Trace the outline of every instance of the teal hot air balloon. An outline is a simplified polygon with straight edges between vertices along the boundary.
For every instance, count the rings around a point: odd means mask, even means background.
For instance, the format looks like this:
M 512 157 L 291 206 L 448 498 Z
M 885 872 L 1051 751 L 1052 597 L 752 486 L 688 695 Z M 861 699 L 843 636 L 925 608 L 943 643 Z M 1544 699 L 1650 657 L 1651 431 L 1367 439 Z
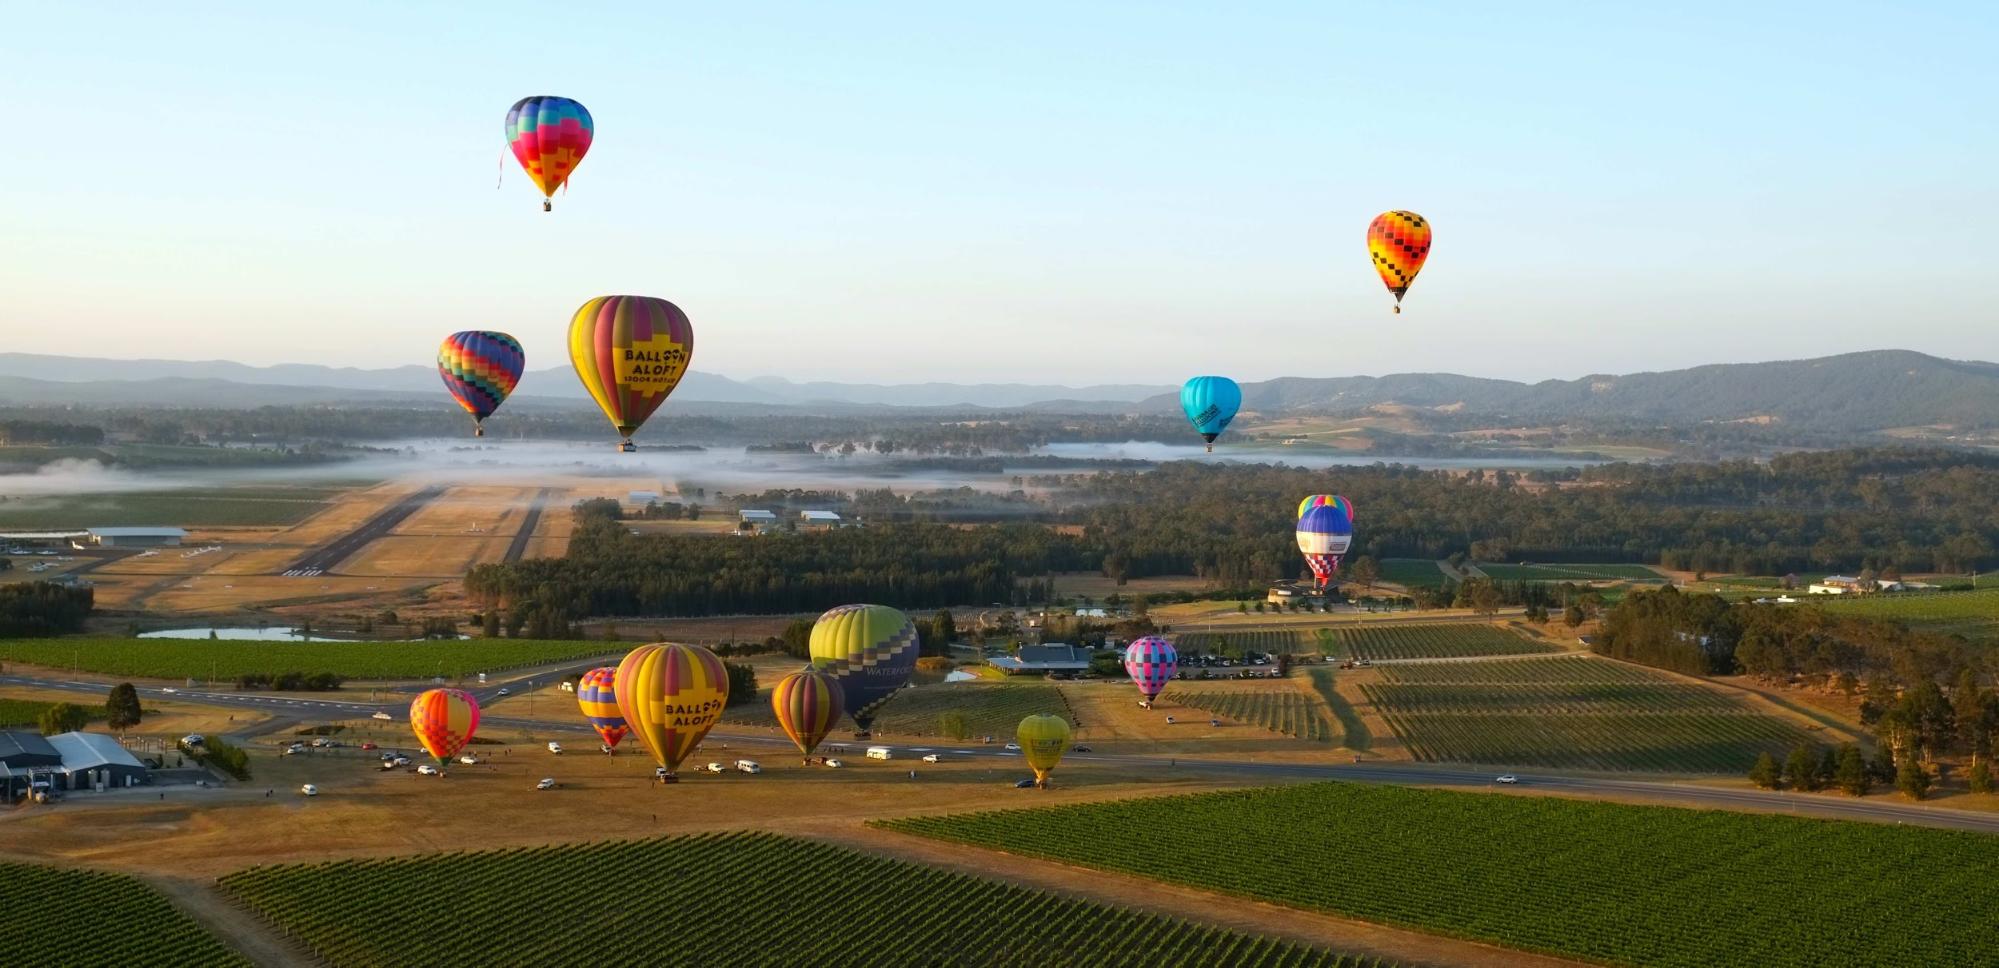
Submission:
M 1181 403 L 1186 416 L 1208 444 L 1207 451 L 1212 453 L 1214 440 L 1224 431 L 1239 409 L 1242 399 L 1240 387 L 1233 379 L 1217 376 L 1197 376 L 1187 381 L 1181 392 Z

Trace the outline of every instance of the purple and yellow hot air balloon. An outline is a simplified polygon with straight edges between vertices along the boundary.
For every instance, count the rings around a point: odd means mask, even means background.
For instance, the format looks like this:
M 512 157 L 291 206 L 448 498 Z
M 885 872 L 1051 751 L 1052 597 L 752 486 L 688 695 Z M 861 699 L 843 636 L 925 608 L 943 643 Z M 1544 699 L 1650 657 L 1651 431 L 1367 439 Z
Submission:
M 815 622 L 808 641 L 812 666 L 838 680 L 844 693 L 844 705 L 862 737 L 870 734 L 876 712 L 908 682 L 919 654 L 919 639 L 912 621 L 899 610 L 883 605 L 844 605 L 825 612 Z
M 1370 223 L 1367 234 L 1368 251 L 1381 279 L 1396 300 L 1394 312 L 1399 314 L 1401 300 L 1425 263 L 1431 247 L 1432 231 L 1430 224 L 1424 217 L 1412 212 L 1398 210 L 1382 213 Z
M 576 686 L 576 696 L 582 713 L 601 738 L 607 750 L 613 751 L 630 730 L 617 704 L 615 682 L 616 668 L 607 666 L 592 669 L 585 673 Z
M 493 331 L 460 331 L 447 336 L 438 349 L 437 367 L 444 384 L 453 397 L 472 415 L 475 422 L 475 436 L 484 436 L 483 420 L 494 412 L 515 388 L 524 369 L 524 353 L 520 343 L 509 334 Z
M 674 643 L 642 645 L 624 657 L 614 673 L 617 707 L 633 733 L 666 773 L 664 778 L 670 783 L 679 764 L 693 752 L 720 718 L 729 696 L 729 678 L 721 659 L 704 647 Z
M 1146 636 L 1134 640 L 1125 650 L 1123 661 L 1126 672 L 1139 688 L 1143 697 L 1141 705 L 1149 709 L 1177 671 L 1177 654 L 1173 645 L 1162 636 Z
M 813 750 L 833 729 L 844 712 L 843 691 L 840 683 L 833 676 L 808 668 L 790 674 L 779 681 L 772 692 L 772 705 L 780 727 L 799 749 L 808 762 Z
M 480 710 L 476 700 L 467 692 L 449 688 L 433 688 L 418 695 L 410 706 L 410 724 L 412 731 L 423 748 L 442 765 L 458 754 L 474 737 L 480 718 Z
M 551 196 L 565 184 L 591 146 L 594 136 L 594 121 L 584 106 L 569 98 L 553 96 L 531 96 L 517 101 L 509 110 L 505 124 L 505 135 L 512 153 L 544 195 L 544 211 L 552 210 Z
M 569 347 L 573 367 L 584 386 L 623 438 L 619 449 L 627 453 L 636 449 L 630 437 L 673 391 L 688 369 L 693 349 L 692 323 L 676 305 L 663 299 L 643 296 L 600 296 L 585 303 L 572 317 L 569 332 Z

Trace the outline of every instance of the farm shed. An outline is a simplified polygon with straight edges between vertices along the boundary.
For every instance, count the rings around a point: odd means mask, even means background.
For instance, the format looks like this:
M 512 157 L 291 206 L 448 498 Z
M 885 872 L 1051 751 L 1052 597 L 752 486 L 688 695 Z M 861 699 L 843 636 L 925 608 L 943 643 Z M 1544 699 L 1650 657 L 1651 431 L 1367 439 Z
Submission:
M 1034 646 L 1021 646 L 1014 656 L 1000 656 L 989 659 L 989 664 L 1007 674 L 1087 671 L 1091 665 L 1092 650 L 1082 647 L 1058 643 Z
M 88 529 L 88 542 L 103 547 L 144 547 L 179 546 L 188 533 L 184 529 L 172 527 L 109 527 Z

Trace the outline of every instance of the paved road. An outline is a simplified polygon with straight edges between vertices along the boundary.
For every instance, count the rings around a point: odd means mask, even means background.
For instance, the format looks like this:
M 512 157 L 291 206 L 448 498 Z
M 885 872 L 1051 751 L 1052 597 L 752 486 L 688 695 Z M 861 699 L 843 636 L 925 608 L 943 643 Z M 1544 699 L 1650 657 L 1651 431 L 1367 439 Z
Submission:
M 547 501 L 554 489 L 542 487 L 535 496 L 523 519 L 522 525 L 511 542 L 502 560 L 510 563 L 519 561 L 523 555 L 528 543 L 533 536 Z
M 444 489 L 440 486 L 430 486 L 419 490 L 373 516 L 355 529 L 297 560 L 280 574 L 287 577 L 313 577 L 329 572 L 368 543 L 386 535 L 402 522 L 438 496 Z
M 1645 800 L 1706 808 L 1776 812 L 1831 819 L 1906 824 L 1999 834 L 1999 815 L 1887 801 L 1862 801 L 1827 795 L 1805 795 L 1657 780 L 1520 773 L 1514 789 L 1584 796 Z M 1097 763 L 1165 773 L 1199 773 L 1242 780 L 1265 778 L 1325 779 L 1431 787 L 1498 788 L 1493 770 L 1411 763 L 1331 765 L 1252 760 L 1183 759 L 1156 755 L 1072 753 L 1064 761 L 1070 765 Z M 288 720 L 343 718 L 383 713 L 399 723 L 407 720 L 407 706 L 400 697 L 386 703 L 298 698 L 201 689 L 139 686 L 142 695 L 221 707 L 259 710 Z M 834 739 L 828 745 L 843 745 L 853 755 L 872 745 L 888 746 L 898 759 L 918 760 L 930 752 L 955 758 L 1018 758 L 1002 746 L 940 742 L 922 745 Z M 486 715 L 481 721 L 558 738 L 572 735 L 586 738 L 585 750 L 595 742 L 586 723 L 532 720 L 503 715 Z M 74 679 L 51 679 L 0 675 L 0 684 L 103 695 L 108 684 Z M 790 741 L 767 734 L 717 730 L 709 735 L 712 743 L 793 751 Z M 473 691 L 483 703 L 498 698 L 498 690 L 526 684 L 528 677 L 495 681 Z M 535 671 L 534 681 L 543 683 L 565 671 L 560 666 Z M 568 667 L 571 672 L 586 669 L 595 664 L 587 662 Z

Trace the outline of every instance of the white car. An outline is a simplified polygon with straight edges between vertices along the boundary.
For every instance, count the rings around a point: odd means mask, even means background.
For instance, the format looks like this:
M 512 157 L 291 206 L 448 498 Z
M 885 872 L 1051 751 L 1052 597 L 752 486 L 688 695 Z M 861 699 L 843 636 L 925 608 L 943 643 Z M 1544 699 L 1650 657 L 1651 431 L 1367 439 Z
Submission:
M 559 742 L 552 741 L 547 744 L 547 748 L 550 753 L 559 755 L 563 752 L 563 748 Z
M 475 765 L 479 762 L 473 754 L 468 753 L 460 756 L 458 760 L 461 764 L 468 765 Z
M 712 762 L 707 764 L 705 768 L 708 773 L 720 774 L 725 772 L 725 768 L 723 764 L 718 762 Z
M 497 695 L 502 697 L 510 695 L 510 689 L 503 687 L 497 691 Z
M 1005 745 L 1005 750 L 1009 752 L 1019 752 L 1021 748 L 1018 743 L 1009 743 Z
M 319 791 L 314 784 L 307 783 L 301 786 L 299 791 L 301 795 L 310 797 L 317 796 Z
M 408 757 L 398 755 L 391 761 L 393 766 L 398 767 L 402 767 L 410 765 L 410 761 Z
M 162 694 L 177 694 L 178 690 L 172 687 L 165 687 L 160 690 Z
M 825 760 L 824 765 L 829 768 L 844 768 L 844 763 L 839 758 L 829 758 Z
M 557 784 L 554 778 L 550 777 L 541 779 L 536 786 L 536 790 L 550 790 L 555 788 Z
M 372 714 L 372 718 L 376 720 L 388 721 L 392 721 L 393 719 L 392 715 L 386 712 L 379 711 Z
M 442 775 L 436 766 L 429 764 L 425 764 L 417 767 L 417 772 L 422 775 L 433 776 Z
M 297 743 L 293 743 L 284 750 L 284 755 L 296 755 L 305 752 L 305 747 L 301 744 Z
M 1517 776 L 1510 774 L 1504 774 L 1497 777 L 1496 782 L 1509 785 L 1517 784 L 1518 780 Z
M 922 757 L 922 761 L 928 763 L 939 763 L 943 760 L 939 754 L 932 753 Z

